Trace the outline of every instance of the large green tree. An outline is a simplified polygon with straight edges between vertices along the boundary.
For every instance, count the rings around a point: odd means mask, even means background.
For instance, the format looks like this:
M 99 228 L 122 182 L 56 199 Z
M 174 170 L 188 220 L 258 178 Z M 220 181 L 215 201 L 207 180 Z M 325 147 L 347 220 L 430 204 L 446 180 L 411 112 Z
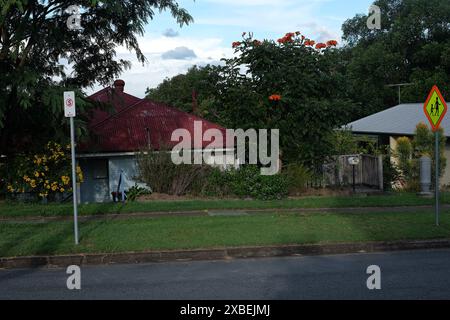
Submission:
M 320 166 L 327 156 L 333 155 L 333 146 L 328 138 L 334 128 L 344 123 L 352 109 L 352 104 L 347 95 L 346 81 L 343 77 L 343 62 L 336 47 L 337 42 L 332 40 L 325 44 L 321 43 L 317 44 L 297 32 L 288 34 L 276 41 L 271 40 L 257 41 L 251 35 L 244 35 L 243 41 L 232 44 L 236 50 L 236 57 L 225 60 L 224 66 L 217 67 L 220 78 L 217 84 L 217 95 L 215 103 L 210 107 L 210 118 L 215 118 L 226 126 L 232 128 L 280 129 L 280 142 L 284 161 L 301 163 L 308 166 Z
M 348 114 L 352 112 L 352 104 L 347 94 L 348 90 L 344 75 L 345 62 L 336 47 L 337 41 L 331 41 L 327 44 L 317 44 L 298 33 L 287 34 L 277 41 L 269 40 L 259 41 L 253 38 L 252 34 L 244 34 L 242 41 L 233 43 L 236 54 L 234 58 L 224 60 L 222 65 L 191 69 L 186 75 L 181 75 L 165 80 L 158 88 L 148 90 L 148 97 L 157 100 L 174 105 L 187 111 L 192 111 L 192 90 L 196 90 L 198 94 L 199 111 L 202 116 L 228 128 L 257 129 L 280 129 L 280 142 L 284 160 L 320 167 L 326 157 L 334 153 L 335 147 L 330 136 L 334 128 L 347 122 Z
M 214 99 L 216 92 L 216 85 L 218 77 L 213 66 L 209 66 L 202 67 L 194 66 L 189 69 L 186 74 L 181 74 L 165 80 L 155 88 L 150 88 L 146 90 L 147 98 L 174 106 L 187 112 L 195 112 L 200 113 L 205 116 L 205 112 L 208 110 L 208 106 Z M 198 110 L 193 110 L 196 104 Z
M 144 27 L 160 11 L 168 10 L 180 25 L 192 22 L 192 17 L 174 0 L 120 0 L 108 1 L 88 0 L 48 1 L 39 0 L 0 0 L 0 142 L 0 154 L 11 154 L 39 144 L 50 137 L 58 137 L 63 131 L 65 123 L 62 112 L 62 91 L 69 89 L 80 89 L 97 83 L 107 85 L 131 64 L 127 61 L 116 58 L 116 47 L 123 46 L 135 52 L 139 61 L 144 63 L 146 59 L 139 46 L 137 37 L 144 34 Z M 70 30 L 66 24 L 73 13 L 66 10 L 73 5 L 80 7 L 82 30 Z M 87 103 L 79 100 L 80 114 L 85 114 Z
M 381 30 L 370 30 L 367 26 L 368 15 L 358 15 L 346 21 L 343 26 L 343 37 L 347 44 L 342 53 L 348 63 L 346 70 L 353 99 L 358 102 L 358 112 L 354 114 L 354 119 L 379 111 L 397 104 L 398 100 L 397 89 L 387 86 L 391 84 L 412 83 L 412 85 L 402 88 L 402 102 L 424 102 L 431 87 L 436 83 L 448 100 L 450 97 L 450 1 L 444 0 L 378 0 L 373 3 L 381 8 Z

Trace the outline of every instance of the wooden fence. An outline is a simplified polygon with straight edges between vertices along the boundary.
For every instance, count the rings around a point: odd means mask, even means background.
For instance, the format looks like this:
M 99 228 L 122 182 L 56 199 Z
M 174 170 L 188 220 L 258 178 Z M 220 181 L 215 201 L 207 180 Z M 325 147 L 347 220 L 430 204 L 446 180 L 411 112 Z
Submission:
M 349 164 L 348 159 L 351 157 L 358 157 L 360 161 L 358 165 L 355 166 L 355 181 L 356 185 L 364 186 L 383 190 L 383 160 L 382 156 L 364 155 L 341 155 L 336 157 L 333 161 L 323 165 L 322 172 L 323 182 L 323 186 L 349 186 L 353 184 L 353 166 Z

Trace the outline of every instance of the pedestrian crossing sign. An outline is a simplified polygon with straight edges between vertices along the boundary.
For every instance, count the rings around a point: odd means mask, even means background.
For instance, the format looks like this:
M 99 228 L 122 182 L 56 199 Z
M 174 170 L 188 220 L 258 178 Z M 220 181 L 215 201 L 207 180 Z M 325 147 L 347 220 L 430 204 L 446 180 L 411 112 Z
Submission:
M 440 125 L 446 114 L 448 108 L 446 103 L 442 95 L 437 86 L 433 86 L 433 87 L 425 103 L 424 107 L 424 111 L 432 127 L 433 131 L 437 131 L 439 129 Z

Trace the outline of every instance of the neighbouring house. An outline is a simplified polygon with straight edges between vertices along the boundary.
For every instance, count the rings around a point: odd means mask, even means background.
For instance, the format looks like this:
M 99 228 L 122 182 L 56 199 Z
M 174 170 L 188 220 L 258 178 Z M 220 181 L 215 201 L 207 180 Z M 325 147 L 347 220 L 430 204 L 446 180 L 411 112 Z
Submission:
M 111 193 L 117 190 L 121 172 L 125 190 L 135 185 L 138 181 L 138 174 L 137 155 L 145 149 L 160 150 L 161 146 L 169 149 L 179 142 L 171 142 L 172 132 L 177 129 L 187 129 L 194 137 L 194 122 L 201 121 L 203 132 L 209 129 L 218 129 L 225 135 L 225 129 L 217 124 L 212 123 L 197 116 L 151 100 L 138 98 L 124 92 L 125 82 L 121 80 L 116 80 L 113 87 L 107 87 L 89 97 L 92 101 L 112 105 L 112 110 L 107 112 L 100 108 L 94 110 L 88 124 L 91 136 L 89 141 L 79 146 L 77 158 L 84 174 L 84 181 L 80 187 L 80 202 L 84 203 L 95 202 L 105 202 L 113 200 Z M 211 143 L 202 140 L 201 151 L 206 151 L 206 147 L 211 147 Z M 227 158 L 224 163 L 234 165 L 233 159 Z M 210 163 L 215 163 L 213 158 Z
M 409 104 L 401 104 L 383 111 L 353 122 L 345 126 L 356 135 L 364 135 L 378 139 L 379 145 L 386 145 L 390 146 L 392 150 L 396 150 L 397 146 L 397 139 L 404 136 L 413 138 L 416 127 L 420 122 L 430 125 L 424 112 L 422 103 L 413 103 Z M 445 155 L 447 159 L 447 164 L 445 172 L 441 182 L 442 185 L 450 185 L 450 145 L 449 141 L 450 133 L 450 117 L 448 114 L 442 122 L 441 126 L 444 130 L 447 140 Z

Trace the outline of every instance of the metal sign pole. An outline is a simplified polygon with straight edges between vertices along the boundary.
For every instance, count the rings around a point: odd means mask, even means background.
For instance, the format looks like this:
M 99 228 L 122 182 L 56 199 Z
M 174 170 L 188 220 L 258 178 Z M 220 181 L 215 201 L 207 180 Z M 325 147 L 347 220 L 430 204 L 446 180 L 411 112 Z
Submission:
M 440 169 L 439 171 L 440 154 L 439 150 L 440 146 L 439 135 L 439 131 L 440 125 L 444 118 L 448 110 L 448 107 L 438 87 L 434 85 L 428 96 L 428 97 L 424 105 L 424 112 L 429 121 L 432 128 L 435 133 L 435 197 L 436 202 L 435 206 L 436 212 L 436 226 L 439 226 L 440 222 L 439 194 L 440 190 Z
M 75 244 L 77 245 L 79 244 L 78 227 L 78 210 L 77 205 L 78 207 L 77 194 L 76 166 L 75 149 L 75 133 L 74 118 L 70 117 L 71 142 L 72 164 L 72 183 L 73 195 L 74 217 L 74 224 Z
M 355 177 L 356 173 L 355 170 L 356 172 L 356 165 L 352 165 L 353 169 L 353 193 L 357 192 L 356 191 L 356 181 Z
M 440 187 L 439 178 L 439 162 L 440 158 L 439 145 L 439 132 L 440 131 L 436 130 L 435 135 L 435 162 L 436 166 L 435 171 L 435 177 L 436 183 L 435 188 L 436 208 L 436 226 L 439 226 L 440 222 L 439 215 L 440 215 L 439 200 L 439 191 Z

